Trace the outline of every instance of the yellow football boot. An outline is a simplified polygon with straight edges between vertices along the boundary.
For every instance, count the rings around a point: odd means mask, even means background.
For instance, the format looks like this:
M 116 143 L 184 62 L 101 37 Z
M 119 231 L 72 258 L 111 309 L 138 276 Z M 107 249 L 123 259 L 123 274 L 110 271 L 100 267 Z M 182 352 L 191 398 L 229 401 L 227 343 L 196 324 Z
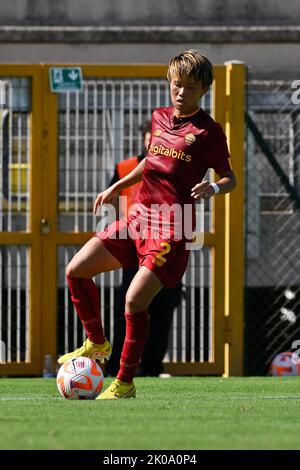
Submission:
M 77 357 L 88 357 L 95 360 L 99 360 L 100 362 L 104 362 L 105 360 L 109 360 L 110 356 L 111 356 L 112 348 L 108 340 L 106 340 L 104 344 L 96 344 L 87 339 L 80 348 L 75 349 L 74 351 L 66 354 L 62 356 L 58 359 L 58 363 L 62 365 L 64 363 L 68 360 Z
M 117 379 L 115 379 L 106 390 L 97 397 L 96 400 L 100 399 L 108 399 L 108 400 L 112 399 L 135 398 L 136 396 L 136 388 L 134 384 L 135 383 L 129 383 L 123 382 Z

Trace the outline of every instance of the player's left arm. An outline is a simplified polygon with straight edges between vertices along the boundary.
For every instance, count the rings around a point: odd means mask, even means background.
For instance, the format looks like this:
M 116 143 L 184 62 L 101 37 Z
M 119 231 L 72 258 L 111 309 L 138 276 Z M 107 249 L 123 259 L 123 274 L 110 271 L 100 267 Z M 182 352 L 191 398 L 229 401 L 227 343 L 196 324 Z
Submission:
M 217 193 L 225 194 L 232 191 L 236 186 L 236 179 L 234 174 L 232 170 L 224 172 L 219 172 L 219 180 L 214 183 L 209 183 L 211 182 L 205 180 L 197 184 L 193 187 L 191 191 L 191 195 L 194 199 L 198 199 L 202 198 L 204 199 L 208 199 Z
M 214 169 L 216 173 L 219 177 L 218 181 L 211 183 L 205 180 L 200 183 L 195 185 L 191 192 L 192 197 L 196 199 L 202 198 L 207 199 L 218 193 L 224 194 L 232 191 L 236 186 L 236 179 L 231 167 L 230 156 L 225 135 L 220 125 L 216 123 L 211 132 L 212 144 L 208 152 L 207 166 Z

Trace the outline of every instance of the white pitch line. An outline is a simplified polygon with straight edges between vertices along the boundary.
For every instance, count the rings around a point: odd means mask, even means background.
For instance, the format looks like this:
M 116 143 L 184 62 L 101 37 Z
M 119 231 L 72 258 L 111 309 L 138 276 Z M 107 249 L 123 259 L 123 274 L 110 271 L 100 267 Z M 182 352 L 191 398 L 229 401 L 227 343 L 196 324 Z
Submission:
M 300 396 L 268 396 L 233 396 L 229 397 L 219 396 L 220 397 L 215 396 L 214 398 L 210 396 L 211 397 L 202 396 L 198 398 L 207 399 L 211 401 L 214 399 L 218 399 L 222 398 L 224 401 L 224 398 L 230 400 L 243 400 L 247 399 L 254 400 L 300 400 Z M 64 400 L 63 397 L 54 397 L 45 396 L 41 397 L 0 397 L 0 401 L 22 401 L 43 400 Z M 91 400 L 86 400 L 89 401 Z
M 280 400 L 280 399 L 284 400 L 289 399 L 287 400 L 291 400 L 293 399 L 298 400 L 300 399 L 300 395 L 298 396 L 240 396 L 230 397 L 233 399 L 251 399 L 255 400 L 260 399 L 264 400 L 265 399 Z
M 57 400 L 64 399 L 61 397 L 0 397 L 0 401 L 18 401 L 35 400 Z

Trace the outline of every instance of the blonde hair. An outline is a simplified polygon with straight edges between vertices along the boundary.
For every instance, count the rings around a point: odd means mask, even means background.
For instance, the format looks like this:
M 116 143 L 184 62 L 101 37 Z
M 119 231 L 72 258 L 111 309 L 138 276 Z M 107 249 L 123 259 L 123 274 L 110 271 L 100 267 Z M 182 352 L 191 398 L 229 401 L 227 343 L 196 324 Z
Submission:
M 192 78 L 196 81 L 201 81 L 203 86 L 209 87 L 212 84 L 214 76 L 213 73 L 213 67 L 209 59 L 203 54 L 196 50 L 188 50 L 182 52 L 178 55 L 171 59 L 170 63 L 168 68 L 167 77 L 170 82 L 172 78 L 186 79 L 184 78 Z

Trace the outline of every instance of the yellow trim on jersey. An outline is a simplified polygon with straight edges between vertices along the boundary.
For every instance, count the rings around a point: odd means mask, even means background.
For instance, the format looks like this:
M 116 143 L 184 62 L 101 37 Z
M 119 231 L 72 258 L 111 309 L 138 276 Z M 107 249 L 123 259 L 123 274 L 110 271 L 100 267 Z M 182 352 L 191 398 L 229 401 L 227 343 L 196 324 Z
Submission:
M 182 118 L 192 117 L 194 115 L 200 110 L 200 107 L 198 107 L 197 110 L 190 114 L 184 115 L 179 116 L 181 117 L 177 117 L 177 119 Z M 175 116 L 175 113 L 172 114 Z

